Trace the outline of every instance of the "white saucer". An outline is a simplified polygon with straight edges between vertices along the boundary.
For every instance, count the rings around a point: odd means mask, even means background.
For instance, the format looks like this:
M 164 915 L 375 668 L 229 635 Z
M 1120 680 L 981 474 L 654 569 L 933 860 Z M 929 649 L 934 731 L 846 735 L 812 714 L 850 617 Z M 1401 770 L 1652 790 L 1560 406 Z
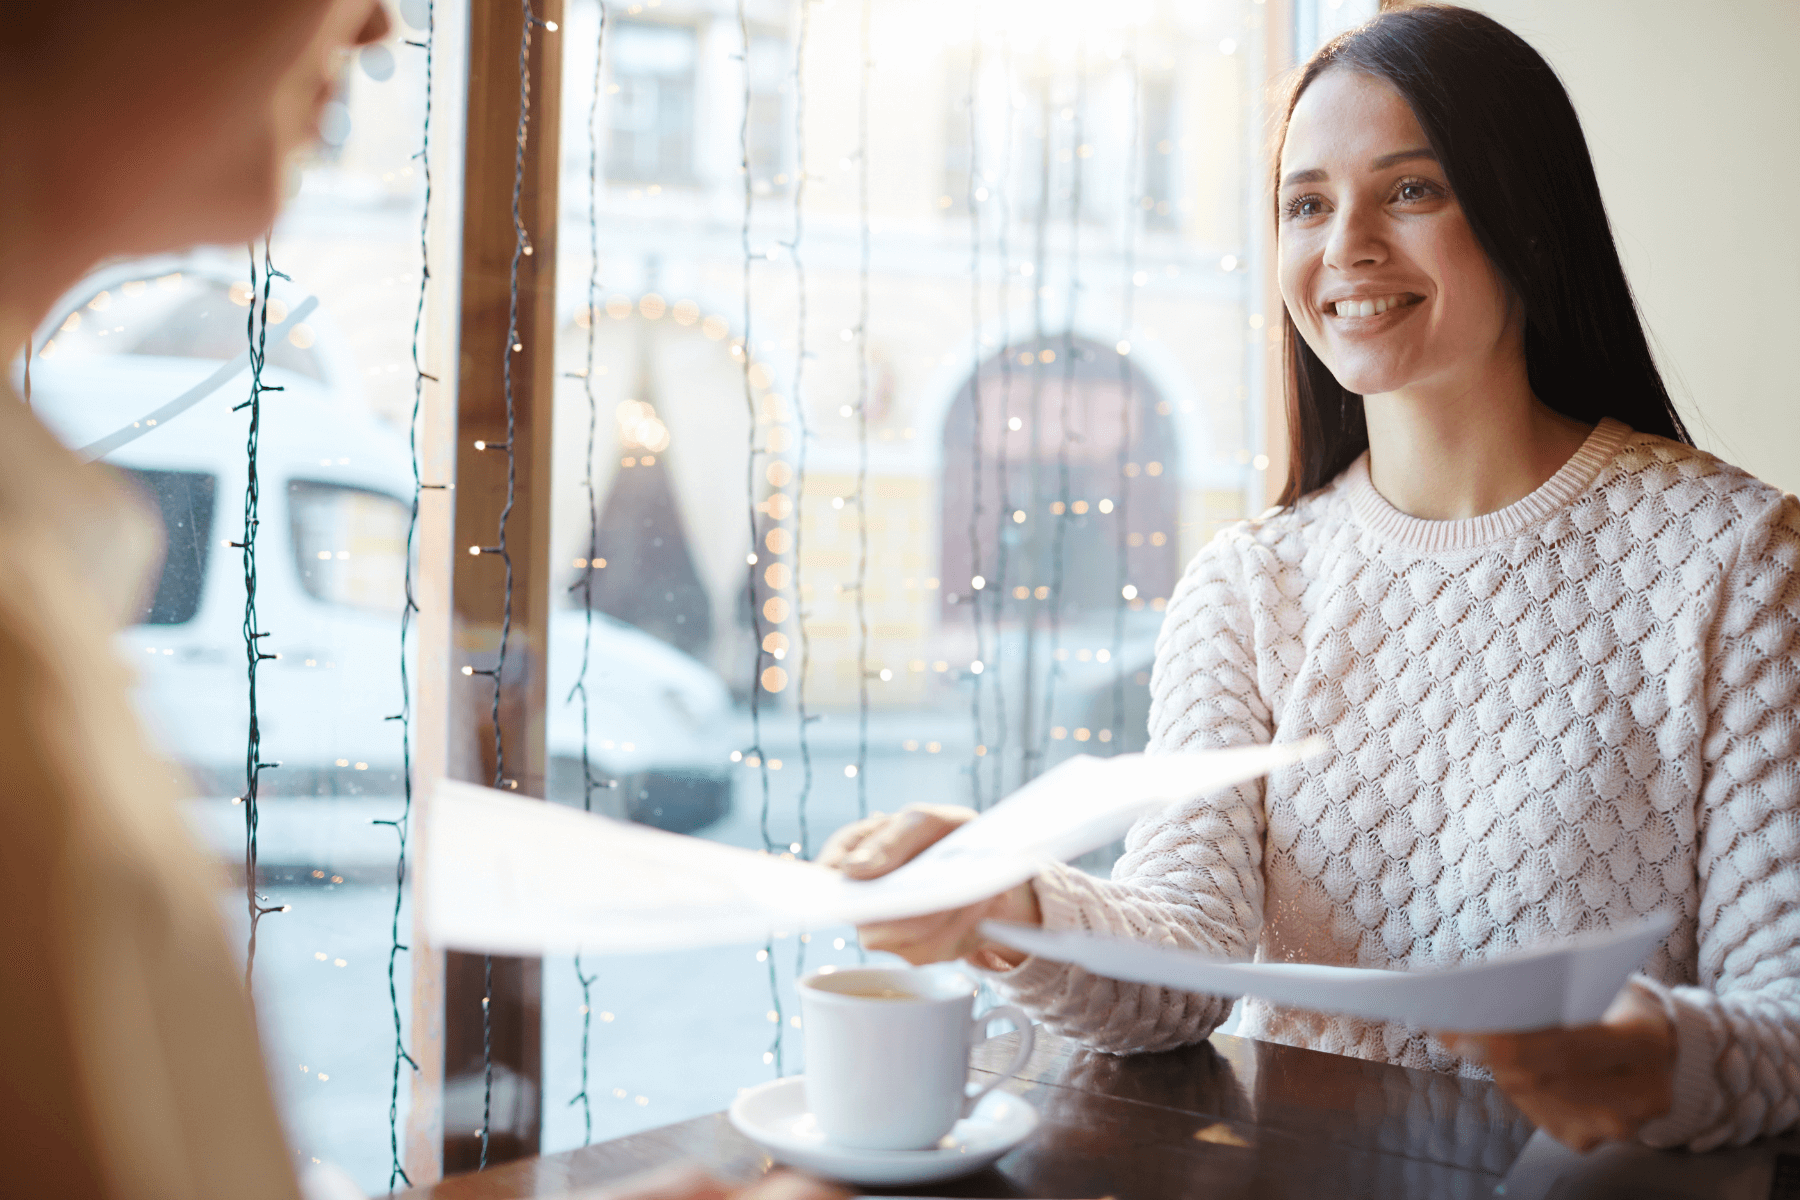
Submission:
M 782 1078 L 742 1093 L 727 1113 L 733 1126 L 777 1161 L 823 1177 L 854 1184 L 903 1186 L 957 1178 L 988 1166 L 1030 1137 L 1039 1122 L 1034 1108 L 1016 1096 L 996 1091 L 981 1098 L 970 1117 L 960 1120 L 933 1149 L 905 1151 L 865 1150 L 839 1146 L 827 1140 L 805 1105 L 803 1076 Z

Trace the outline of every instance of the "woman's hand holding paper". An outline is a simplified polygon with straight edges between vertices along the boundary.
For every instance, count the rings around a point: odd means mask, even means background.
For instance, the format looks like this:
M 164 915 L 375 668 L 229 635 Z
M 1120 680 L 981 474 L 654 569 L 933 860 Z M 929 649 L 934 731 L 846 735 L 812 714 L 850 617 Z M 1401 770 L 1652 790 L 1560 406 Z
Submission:
M 1041 916 L 1032 884 L 1028 881 L 990 899 L 957 909 L 858 927 L 864 948 L 895 953 L 915 965 L 964 958 L 985 969 L 1004 970 L 1017 966 L 1027 955 L 984 938 L 978 933 L 981 922 L 990 919 L 1040 926 Z M 830 838 L 816 861 L 855 879 L 872 879 L 893 871 L 978 815 L 974 810 L 956 806 L 930 804 L 909 806 L 896 815 L 877 813 L 841 829 Z
M 1453 1052 L 1487 1066 L 1501 1089 L 1536 1125 L 1567 1146 L 1584 1152 L 1604 1141 L 1632 1138 L 1646 1123 L 1666 1114 L 1672 1105 L 1676 1046 L 1675 1029 L 1660 1003 L 1639 988 L 1627 984 L 1598 1024 L 1509 1034 L 1445 1034 L 1444 1041 Z

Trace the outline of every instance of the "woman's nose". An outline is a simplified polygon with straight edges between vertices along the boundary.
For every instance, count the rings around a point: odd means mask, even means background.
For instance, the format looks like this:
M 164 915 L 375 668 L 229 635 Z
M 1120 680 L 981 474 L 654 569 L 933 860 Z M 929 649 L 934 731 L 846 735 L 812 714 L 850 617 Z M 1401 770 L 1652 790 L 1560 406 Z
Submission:
M 393 27 L 387 12 L 385 4 L 377 0 L 355 37 L 354 44 L 359 47 L 369 45 L 383 40 Z
M 1386 260 L 1387 251 L 1378 226 L 1378 214 L 1361 205 L 1353 204 L 1342 207 L 1334 217 L 1325 249 L 1324 260 L 1326 266 L 1339 270 L 1378 265 Z

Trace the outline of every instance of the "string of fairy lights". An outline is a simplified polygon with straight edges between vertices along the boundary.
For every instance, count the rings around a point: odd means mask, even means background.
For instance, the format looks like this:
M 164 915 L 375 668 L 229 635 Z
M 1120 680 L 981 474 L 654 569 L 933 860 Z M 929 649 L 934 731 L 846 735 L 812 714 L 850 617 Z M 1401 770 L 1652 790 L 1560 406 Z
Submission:
M 1075 333 L 1081 297 L 1086 61 L 1074 69 L 1074 101 L 1058 121 L 1054 96 L 1045 84 L 1034 254 L 1025 271 L 1032 287 L 1033 339 L 1027 353 L 1012 344 L 1015 103 L 1011 45 L 997 56 L 1004 75 L 1001 145 L 990 179 L 983 150 L 983 31 L 977 10 L 965 104 L 968 127 L 968 274 L 974 366 L 967 383 L 973 420 L 967 536 L 972 570 L 968 596 L 975 647 L 969 682 L 973 753 L 965 769 L 975 807 L 986 807 L 1006 792 L 1009 736 L 1016 739 L 1020 783 L 1044 767 L 1057 703 L 1073 449 L 1080 437 L 1074 408 L 1084 351 Z M 786 405 L 762 391 L 754 345 L 756 264 L 777 255 L 754 250 L 752 26 L 743 2 L 737 8 L 744 77 L 740 149 L 743 320 L 736 347 L 749 423 L 746 497 L 751 540 L 745 593 L 755 651 L 748 701 L 752 737 L 740 760 L 757 768 L 761 787 L 760 832 L 766 852 L 811 856 L 808 804 L 814 786 L 807 685 L 813 664 L 803 566 L 808 446 L 808 275 L 805 255 L 807 170 L 805 73 L 812 4 L 801 0 L 792 60 L 794 165 L 790 239 L 774 243 L 792 254 L 797 299 L 791 382 L 793 443 L 792 507 L 773 505 L 762 481 L 787 441 L 760 437 L 761 428 L 782 429 Z M 872 0 L 862 0 L 855 173 L 857 194 L 856 447 L 856 483 L 844 501 L 856 504 L 855 582 L 839 586 L 855 600 L 857 743 L 853 770 L 858 814 L 867 814 L 872 680 L 885 677 L 873 661 L 868 586 L 872 563 L 868 501 L 873 386 L 870 341 L 871 246 L 869 133 L 872 83 Z M 580 672 L 568 700 L 580 702 L 583 808 L 592 811 L 594 791 L 617 785 L 595 770 L 589 747 L 589 682 L 602 511 L 594 473 L 599 407 L 594 385 L 596 316 L 601 313 L 598 222 L 604 59 L 611 15 L 600 0 L 592 95 L 587 114 L 589 252 L 585 369 L 580 372 L 588 419 L 585 491 L 588 524 L 585 569 L 573 585 L 586 613 Z M 518 291 L 521 258 L 533 253 L 519 204 L 530 113 L 529 57 L 533 27 L 546 24 L 521 0 L 520 105 L 513 199 L 514 245 L 504 377 L 507 440 L 477 447 L 507 454 L 507 485 L 494 545 L 470 549 L 500 556 L 504 573 L 500 638 L 492 667 L 464 672 L 492 680 L 493 786 L 511 788 L 499 708 L 511 626 L 512 565 L 506 538 L 515 482 L 512 356 L 521 352 Z M 1127 352 L 1133 327 L 1140 166 L 1134 151 L 1125 175 L 1117 386 L 1120 394 L 1111 685 L 1111 740 L 1122 741 L 1124 715 L 1128 500 L 1135 382 Z M 1018 432 L 1012 407 L 1017 368 L 1029 365 L 1030 499 L 1015 507 L 1009 454 L 1002 448 L 988 476 L 989 414 L 983 393 L 984 304 L 991 286 L 999 303 L 998 417 L 1002 434 Z M 775 834 L 769 758 L 763 747 L 763 695 L 792 685 L 802 778 L 795 806 L 800 841 L 784 845 Z M 1049 585 L 1025 590 L 1023 703 L 1010 696 L 1001 669 L 1020 512 L 1033 522 L 1049 517 Z M 580 1088 L 568 1103 L 582 1108 L 584 1143 L 593 1138 L 590 1066 L 593 985 L 599 980 L 576 954 L 573 968 L 581 990 Z M 402 1039 L 394 965 L 399 952 L 397 892 L 389 972 L 395 1031 L 394 1083 L 390 1106 L 391 1183 L 410 1182 L 400 1164 L 397 1116 L 401 1063 L 417 1068 Z M 1054 329 L 1047 303 L 1051 238 L 1058 216 L 1067 216 L 1064 328 Z M 486 1165 L 493 1099 L 491 958 L 484 963 L 482 1165 Z M 417 530 L 420 481 L 415 432 L 425 383 L 418 338 L 430 268 L 424 263 L 414 330 L 414 494 L 408 548 Z M 774 1036 L 763 1059 L 784 1071 L 782 992 L 772 939 L 756 956 L 767 965 Z M 1061 366 L 1055 488 L 1046 488 L 1041 441 L 1055 365 Z M 409 699 L 398 720 L 407 772 L 403 812 L 394 824 L 400 843 L 396 883 L 403 879 L 411 804 Z M 763 602 L 791 589 L 799 663 L 782 667 L 790 642 Z M 426 63 L 426 122 L 420 151 L 428 205 L 432 29 L 421 43 Z M 1134 49 L 1129 64 L 1130 144 L 1141 137 L 1140 81 Z M 406 693 L 405 651 L 415 607 L 410 553 L 401 633 L 403 698 Z M 791 567 L 774 570 L 783 554 L 762 535 L 784 523 L 791 512 Z M 1065 142 L 1070 165 L 1066 210 L 1058 214 L 1055 162 Z M 783 686 L 769 686 L 769 669 L 781 667 Z M 1009 728 L 1009 699 L 1021 728 Z M 1041 548 L 1029 561 L 1046 566 Z
M 982 236 L 981 205 L 987 193 L 981 185 L 980 120 L 979 90 L 982 63 L 981 7 L 972 7 L 972 32 L 968 90 L 965 98 L 969 148 L 966 191 L 969 225 L 970 319 L 974 366 L 969 379 L 973 428 L 970 445 L 971 489 L 967 536 L 970 550 L 970 610 L 974 641 L 974 657 L 969 668 L 972 735 L 971 756 L 967 767 L 972 807 L 985 808 L 980 761 L 987 751 L 982 707 L 984 666 L 988 651 L 983 632 L 984 590 L 981 526 L 985 512 L 983 459 L 987 452 L 981 384 L 983 363 L 982 272 Z
M 857 520 L 857 562 L 854 588 L 857 640 L 858 737 L 855 772 L 858 819 L 868 817 L 867 779 L 870 705 L 869 628 L 867 605 L 869 544 L 866 500 L 869 462 L 868 408 L 871 397 L 869 343 L 871 256 L 871 229 L 869 201 L 869 119 L 873 62 L 872 39 L 872 0 L 862 0 L 858 38 L 857 177 L 858 235 L 858 318 L 855 334 L 857 365 L 857 397 L 855 409 L 857 468 L 854 498 Z
M 508 326 L 502 352 L 502 374 L 506 439 L 498 445 L 479 440 L 473 446 L 478 451 L 504 450 L 506 462 L 504 495 L 493 546 L 471 546 L 472 555 L 498 555 L 503 569 L 501 625 L 494 665 L 484 670 L 465 665 L 463 674 L 489 677 L 492 687 L 490 716 L 494 762 L 493 787 L 503 790 L 517 789 L 517 780 L 507 776 L 501 705 L 511 631 L 514 594 L 514 569 L 509 544 L 509 524 L 516 497 L 517 473 L 516 439 L 517 425 L 513 358 L 524 350 L 519 331 L 519 286 L 522 260 L 534 252 L 521 210 L 531 113 L 530 53 L 533 30 L 541 26 L 553 32 L 555 28 L 536 15 L 530 0 L 521 0 L 521 26 L 518 57 L 519 97 L 511 207 L 514 241 L 509 266 Z M 493 956 L 483 956 L 482 1039 L 483 1095 L 478 1168 L 486 1168 L 491 1134 L 494 1066 L 492 1028 Z
M 737 0 L 736 17 L 741 40 L 742 110 L 739 139 L 742 203 L 740 230 L 743 308 L 741 340 L 738 348 L 747 416 L 746 501 L 750 540 L 745 587 L 753 642 L 749 697 L 752 742 L 746 757 L 758 772 L 761 791 L 759 826 L 764 851 L 772 854 L 780 852 L 771 832 L 771 766 L 762 744 L 761 693 L 779 677 L 764 674 L 781 670 L 775 651 L 784 641 L 778 630 L 764 637 L 764 607 L 758 604 L 759 520 L 757 472 L 759 415 L 757 411 L 753 348 L 753 265 L 756 257 L 750 244 L 754 210 L 754 187 L 751 141 L 753 90 L 752 40 L 745 0 Z M 765 1063 L 772 1063 L 778 1075 L 784 1073 L 783 1009 L 772 938 L 758 952 L 758 959 L 766 965 L 774 1036 L 763 1056 Z M 771 605 L 780 611 L 779 597 L 771 597 Z M 765 667 L 765 657 L 775 660 Z
M 806 365 L 809 355 L 807 336 L 807 278 L 803 253 L 805 193 L 808 181 L 807 143 L 805 134 L 806 106 L 805 57 L 812 19 L 812 0 L 800 0 L 798 28 L 794 42 L 793 73 L 794 88 L 793 125 L 795 161 L 793 181 L 792 241 L 789 245 L 796 281 L 795 353 L 792 380 L 792 407 L 797 432 L 794 481 L 793 578 L 795 626 L 800 647 L 799 668 L 795 677 L 797 740 L 802 766 L 802 782 L 796 804 L 799 838 L 791 852 L 804 859 L 811 856 L 807 809 L 813 784 L 813 764 L 808 729 L 814 718 L 808 711 L 807 687 L 811 664 L 811 643 L 807 592 L 802 580 L 804 561 L 802 542 L 806 525 L 804 510 L 807 488 L 807 457 L 810 432 L 804 386 Z M 796 953 L 796 976 L 804 970 L 806 940 L 803 934 Z M 772 562 L 766 572 L 777 571 L 777 564 Z
M 1002 148 L 998 185 L 997 282 L 1000 322 L 999 339 L 1000 405 L 998 414 L 1002 441 L 1014 430 L 1011 404 L 1013 383 L 1011 243 L 1014 123 L 1013 74 L 1010 31 L 1003 31 L 1001 52 Z M 1004 447 L 996 457 L 997 523 L 995 533 L 995 574 L 992 590 L 994 640 L 990 664 L 994 677 L 995 742 L 988 757 L 993 763 L 990 795 L 997 801 L 1006 794 L 1006 750 L 1009 725 L 1004 671 L 1005 619 L 1009 594 L 1009 549 L 1014 533 L 1009 453 Z M 978 340 L 975 371 L 977 379 L 985 366 Z
M 1070 127 L 1069 158 L 1071 165 L 1065 319 L 1063 342 L 1063 376 L 1059 410 L 1059 437 L 1057 453 L 1058 499 L 1051 505 L 1052 537 L 1048 614 L 1049 640 L 1039 759 L 1045 758 L 1054 725 L 1056 690 L 1063 673 L 1060 656 L 1066 543 L 1072 503 L 1069 455 L 1075 440 L 1073 402 L 1078 362 L 1075 327 L 1082 291 L 1080 259 L 1084 164 L 1090 149 L 1083 140 L 1086 99 L 1086 50 L 1084 44 L 1077 49 L 1074 102 L 1067 116 Z M 1052 141 L 1046 129 L 1046 144 Z
M 403 804 L 399 817 L 375 822 L 393 827 L 397 840 L 394 904 L 391 915 L 387 977 L 394 1039 L 389 1108 L 390 1192 L 398 1184 L 412 1185 L 401 1155 L 399 1096 L 403 1066 L 420 1069 L 406 1046 L 397 981 L 398 957 L 410 948 L 400 940 L 400 921 L 404 901 L 408 846 L 413 806 L 412 735 L 412 702 L 408 660 L 413 616 L 419 611 L 415 591 L 415 545 L 418 533 L 423 485 L 419 451 L 419 431 L 426 383 L 438 381 L 423 368 L 422 335 L 430 282 L 431 126 L 436 25 L 435 0 L 423 0 L 423 40 L 405 39 L 407 45 L 423 51 L 423 114 L 419 149 L 413 156 L 420 165 L 423 188 L 419 231 L 420 273 L 410 340 L 410 354 L 413 376 L 413 400 L 408 426 L 409 459 L 413 484 L 408 517 L 399 636 L 400 711 L 389 719 L 398 722 L 401 736 Z
M 1004 101 L 993 115 L 982 104 L 984 30 L 976 9 L 968 82 L 967 267 L 974 366 L 966 383 L 973 422 L 967 523 L 974 653 L 969 672 L 970 796 L 981 809 L 1007 792 L 1010 744 L 1023 783 L 1046 765 L 1058 700 L 1074 451 L 1082 436 L 1076 412 L 1087 354 L 1075 330 L 1082 294 L 1087 62 L 1082 51 L 1073 72 L 1073 102 L 1059 116 L 1051 82 L 1044 83 L 1033 255 L 1023 271 L 1033 289 L 1030 350 L 1012 345 L 1015 111 L 1012 44 L 998 54 Z M 758 262 L 777 258 L 754 250 L 753 28 L 743 0 L 736 13 L 742 45 L 743 115 L 739 130 L 743 315 L 736 351 L 749 423 L 745 487 L 750 543 L 745 591 L 754 653 L 748 699 L 751 736 L 739 760 L 757 769 L 761 788 L 760 831 L 765 852 L 811 857 L 808 807 L 815 783 L 808 685 L 814 663 L 804 567 L 810 430 L 806 399 L 812 353 L 808 344 L 806 73 L 813 5 L 800 0 L 793 56 L 791 235 L 772 244 L 792 253 L 796 300 L 789 417 L 760 368 L 752 335 L 766 320 L 754 301 Z M 855 580 L 838 588 L 855 602 L 857 739 L 852 777 L 859 816 L 869 810 L 871 682 L 888 677 L 874 656 L 869 590 L 872 567 L 869 502 L 872 413 L 870 155 L 873 0 L 862 0 L 855 170 L 856 195 L 855 485 L 841 500 L 856 504 Z M 432 3 L 422 0 L 428 22 L 418 46 L 424 58 L 425 117 L 417 155 L 424 177 L 419 288 L 413 323 L 412 492 L 400 629 L 401 739 L 404 797 L 394 827 L 398 843 L 388 971 L 394 1038 L 389 1114 L 391 1184 L 411 1184 L 400 1155 L 399 1086 L 403 1066 L 419 1069 L 405 1042 L 398 990 L 399 929 L 412 803 L 412 712 L 407 657 L 417 608 L 412 557 L 424 487 L 420 474 L 418 427 L 427 383 L 421 341 L 430 267 Z M 1142 84 L 1135 45 L 1126 62 L 1130 135 L 1119 259 L 1123 268 L 1116 354 L 1119 411 L 1111 615 L 1110 740 L 1121 749 L 1124 738 L 1133 429 L 1137 388 L 1130 359 L 1141 202 Z M 554 29 L 521 0 L 520 85 L 512 211 L 514 234 L 503 378 L 506 440 L 476 446 L 506 454 L 506 485 L 493 543 L 470 551 L 500 557 L 503 573 L 499 637 L 491 666 L 463 671 L 490 680 L 494 787 L 512 789 L 501 710 L 511 631 L 514 569 L 507 536 L 516 483 L 513 355 L 521 354 L 519 288 L 522 259 L 534 253 L 521 206 L 531 114 L 530 55 L 534 27 Z M 588 418 L 585 493 L 588 521 L 586 567 L 573 586 L 586 612 L 580 672 L 568 699 L 580 703 L 583 808 L 592 811 L 594 791 L 616 785 L 596 771 L 589 747 L 589 668 L 594 652 L 595 567 L 600 564 L 601 510 L 594 469 L 600 411 L 594 380 L 600 292 L 599 217 L 605 56 L 611 18 L 604 0 L 597 0 L 599 18 L 588 126 L 589 273 L 583 386 Z M 261 393 L 280 389 L 261 380 L 274 270 L 267 243 L 251 266 L 249 411 L 243 550 L 246 590 L 244 629 L 250 710 L 245 762 L 246 888 L 251 920 L 246 980 L 254 967 L 257 921 L 274 910 L 255 889 L 259 775 L 280 764 L 264 760 L 256 709 L 257 666 L 272 658 L 256 614 L 257 446 Z M 777 840 L 762 704 L 791 685 L 802 775 L 795 806 L 799 841 Z M 581 990 L 580 1089 L 568 1102 L 582 1109 L 584 1142 L 593 1138 L 590 1062 L 594 973 L 577 953 L 573 969 Z M 484 960 L 480 1166 L 487 1166 L 494 1098 L 492 958 Z M 1019 432 L 1013 410 L 1017 374 L 1029 368 L 1029 498 L 1017 501 L 1006 434 Z M 999 453 L 989 468 L 993 380 L 982 380 L 988 354 L 983 313 L 991 292 L 997 300 Z M 764 944 L 774 1035 L 763 1060 L 784 1072 L 783 992 L 772 939 Z M 1055 329 L 1049 304 L 1052 234 L 1066 217 L 1063 328 Z M 1023 636 L 1022 698 L 1010 694 L 1002 667 L 1008 624 L 1020 611 Z M 1013 590 L 1023 524 L 1047 519 L 1048 530 L 1023 540 L 1034 576 L 1048 566 L 1048 585 Z M 1060 384 L 1054 487 L 1043 467 L 1050 387 Z M 762 433 L 793 430 L 793 469 L 778 483 L 771 468 L 790 443 Z M 983 123 L 1002 113 L 999 155 L 986 160 Z M 1067 191 L 1058 196 L 1056 161 L 1066 147 Z M 787 614 L 792 611 L 798 663 L 788 661 Z M 784 543 L 763 538 L 792 517 Z M 777 617 L 764 603 L 790 593 Z M 793 967 L 803 969 L 806 951 L 801 943 Z
M 604 78 L 608 10 L 605 0 L 598 0 L 598 24 L 595 49 L 594 84 L 587 115 L 589 272 L 586 292 L 587 312 L 584 368 L 580 372 L 587 409 L 587 434 L 583 485 L 587 502 L 588 528 L 587 552 L 581 563 L 582 574 L 574 586 L 583 594 L 584 629 L 580 670 L 569 699 L 580 698 L 581 760 L 584 811 L 591 811 L 595 789 L 616 786 L 617 780 L 597 780 L 592 766 L 588 672 L 591 665 L 594 617 L 593 582 L 599 561 L 600 510 L 594 475 L 598 412 L 594 388 L 596 327 L 599 308 L 599 240 L 598 227 L 600 139 L 598 121 Z M 583 1106 L 584 1145 L 592 1142 L 593 1109 L 590 1091 L 590 1054 L 593 1010 L 592 989 L 599 974 L 584 971 L 579 949 L 572 963 L 582 996 L 580 1012 L 582 1019 L 579 1090 L 569 1103 Z
M 1123 233 L 1119 339 L 1115 347 L 1121 400 L 1117 464 L 1119 497 L 1115 504 L 1115 584 L 1113 594 L 1111 735 L 1115 748 L 1122 748 L 1124 739 L 1125 683 L 1124 644 L 1128 605 L 1126 593 L 1130 578 L 1128 547 L 1130 481 L 1127 471 L 1130 458 L 1135 400 L 1133 369 L 1128 355 L 1135 325 L 1135 274 L 1141 183 L 1139 176 L 1141 158 L 1137 151 L 1141 138 L 1141 79 L 1135 34 L 1125 54 L 1129 87 L 1129 145 L 1133 150 L 1124 173 Z
M 262 735 L 258 707 L 258 678 L 261 665 L 278 657 L 263 646 L 270 632 L 261 628 L 257 606 L 257 539 L 260 523 L 260 475 L 258 458 L 261 426 L 261 399 L 264 393 L 285 390 L 282 386 L 263 383 L 271 293 L 274 278 L 290 278 L 273 267 L 268 239 L 263 240 L 260 288 L 256 246 L 249 246 L 249 297 L 246 324 L 251 381 L 248 398 L 232 411 L 248 410 L 246 441 L 246 474 L 241 541 L 228 544 L 240 550 L 245 593 L 242 632 L 246 661 L 248 719 L 246 728 L 245 787 L 240 800 L 244 808 L 245 832 L 244 864 L 248 933 L 245 973 L 246 994 L 251 994 L 260 920 L 270 912 L 288 911 L 288 905 L 270 905 L 258 891 L 259 871 L 260 778 L 263 771 L 280 767 L 280 762 L 262 760 Z
M 1021 365 L 1030 365 L 1029 418 L 1030 469 L 1027 508 L 1013 511 L 1013 521 L 1021 525 L 1045 512 L 1041 475 L 1044 374 L 1051 353 L 1045 349 L 1049 334 L 1045 304 L 1052 186 L 1053 128 L 1051 91 L 1047 80 L 1040 95 L 1040 118 L 1039 193 L 1034 222 L 1033 260 L 1031 264 L 1033 336 L 1031 350 L 1021 354 Z M 1024 656 L 1020 721 L 1020 784 L 1030 781 L 1038 772 L 1043 754 L 1034 735 L 1038 609 L 1028 603 L 1025 617 Z M 1041 597 L 1035 587 L 1028 596 L 1033 601 Z M 1037 554 L 1031 554 L 1033 568 L 1037 567 Z

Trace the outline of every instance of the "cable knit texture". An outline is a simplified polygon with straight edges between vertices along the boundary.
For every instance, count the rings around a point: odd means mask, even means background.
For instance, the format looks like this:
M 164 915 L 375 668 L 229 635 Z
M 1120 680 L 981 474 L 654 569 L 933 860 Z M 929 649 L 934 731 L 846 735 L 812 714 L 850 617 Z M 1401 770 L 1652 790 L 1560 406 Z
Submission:
M 1097 930 L 1235 957 L 1398 969 L 1447 968 L 1667 910 L 1679 923 L 1633 982 L 1661 1000 L 1678 1028 L 1675 1107 L 1641 1134 L 1649 1143 L 1710 1148 L 1788 1129 L 1800 1114 L 1800 508 L 1793 499 L 1700 451 L 1604 421 L 1560 472 L 1519 503 L 1470 521 L 1422 521 L 1397 512 L 1371 486 L 1365 458 L 1298 505 L 1225 530 L 1192 562 L 1169 604 L 1152 683 L 1152 752 L 1326 737 L 1333 749 L 1254 784 L 1204 796 L 1137 825 L 1109 882 L 1059 867 L 1035 883 L 1047 927 Z M 1065 965 L 1031 958 L 995 981 L 1054 1029 L 1117 1052 L 1167 1048 L 1203 1039 L 1229 1012 L 1230 1000 L 1102 979 Z M 1441 1071 L 1481 1074 L 1420 1029 L 1247 1002 L 1242 1032 L 1258 1038 Z

